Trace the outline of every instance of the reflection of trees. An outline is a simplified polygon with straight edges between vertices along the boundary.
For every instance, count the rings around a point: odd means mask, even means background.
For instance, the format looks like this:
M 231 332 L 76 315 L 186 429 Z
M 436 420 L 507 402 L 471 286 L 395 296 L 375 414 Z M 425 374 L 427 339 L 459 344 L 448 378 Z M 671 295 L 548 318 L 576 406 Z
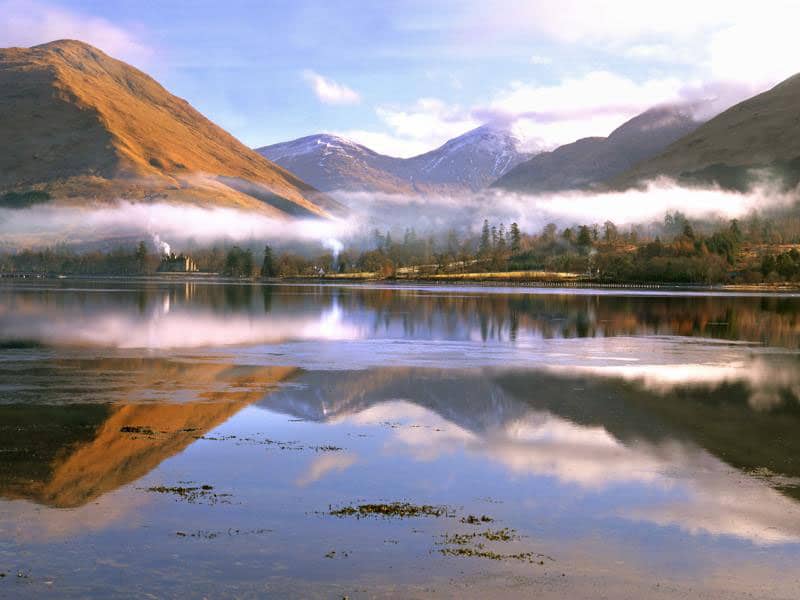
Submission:
M 796 347 L 800 341 L 800 324 L 795 316 L 800 309 L 800 303 L 797 299 L 733 297 L 631 296 L 490 294 L 439 291 L 421 292 L 400 289 L 372 290 L 365 288 L 339 291 L 339 305 L 347 311 L 370 312 L 374 333 L 388 332 L 395 325 L 404 335 L 446 334 L 454 338 L 467 337 L 469 331 L 476 331 L 482 339 L 512 340 L 526 334 L 547 338 L 568 338 L 643 335 L 679 335 L 762 342 L 767 344 Z
M 248 310 L 252 308 L 254 292 L 254 286 L 247 284 L 230 284 L 222 286 L 225 296 L 225 309 L 236 312 L 244 310 Z
M 165 310 L 203 310 L 221 314 L 272 315 L 304 314 L 316 317 L 336 302 L 345 321 L 366 326 L 375 335 L 391 335 L 432 339 L 445 336 L 451 339 L 516 340 L 530 335 L 544 339 L 644 335 L 677 335 L 748 341 L 793 348 L 800 346 L 800 299 L 779 297 L 683 296 L 620 296 L 559 293 L 548 294 L 498 293 L 431 288 L 421 291 L 403 287 L 261 286 L 246 284 L 220 284 L 151 282 L 143 284 L 118 284 L 131 287 L 132 294 L 82 291 L 61 292 L 53 290 L 16 291 L 0 299 L 0 319 L 4 309 L 24 311 L 28 305 L 55 317 L 75 312 L 86 314 L 121 311 L 146 316 Z

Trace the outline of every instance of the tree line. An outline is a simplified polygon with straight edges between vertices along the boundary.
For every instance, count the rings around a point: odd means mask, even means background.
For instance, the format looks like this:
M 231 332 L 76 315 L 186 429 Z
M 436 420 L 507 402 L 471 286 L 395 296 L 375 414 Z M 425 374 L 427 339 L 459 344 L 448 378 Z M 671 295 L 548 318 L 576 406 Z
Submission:
M 524 233 L 517 222 L 506 224 L 485 219 L 475 229 L 420 235 L 412 228 L 372 232 L 335 255 L 329 252 L 314 252 L 311 248 L 277 249 L 269 244 L 250 243 L 230 246 L 195 247 L 187 250 L 201 271 L 239 278 L 274 278 L 317 277 L 334 273 L 383 277 L 522 271 L 574 272 L 598 281 L 629 282 L 700 283 L 800 281 L 800 250 L 784 246 L 800 242 L 800 221 L 792 216 L 773 220 L 754 214 L 745 219 L 722 222 L 692 221 L 680 212 L 668 212 L 661 223 L 622 227 L 609 220 L 601 224 L 578 224 L 562 227 L 550 222 L 533 233 Z M 134 247 L 78 253 L 64 246 L 0 255 L 0 272 L 30 272 L 48 274 L 102 275 L 145 275 L 157 272 L 161 257 L 143 241 Z

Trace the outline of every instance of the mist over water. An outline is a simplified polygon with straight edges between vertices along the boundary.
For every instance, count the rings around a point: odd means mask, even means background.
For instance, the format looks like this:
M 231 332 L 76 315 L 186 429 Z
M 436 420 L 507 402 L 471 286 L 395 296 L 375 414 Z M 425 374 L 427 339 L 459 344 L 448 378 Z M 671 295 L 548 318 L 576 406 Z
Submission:
M 85 244 L 111 239 L 152 240 L 159 251 L 165 253 L 187 244 L 242 243 L 301 244 L 327 249 L 337 256 L 346 243 L 358 243 L 368 239 L 374 229 L 402 231 L 412 226 L 420 235 L 440 235 L 450 230 L 477 231 L 484 219 L 506 223 L 517 222 L 524 232 L 535 233 L 551 221 L 562 227 L 611 221 L 621 226 L 660 222 L 667 212 L 679 211 L 694 219 L 738 219 L 753 212 L 788 205 L 793 197 L 764 185 L 746 194 L 713 189 L 687 189 L 665 180 L 651 183 L 646 189 L 603 193 L 575 192 L 529 195 L 490 190 L 471 194 L 449 195 L 403 195 L 360 192 L 334 192 L 332 196 L 349 208 L 349 216 L 332 219 L 277 219 L 254 212 L 227 208 L 207 208 L 181 204 L 120 202 L 100 207 L 80 207 L 43 204 L 24 209 L 0 209 L 0 248 L 7 250 L 63 244 Z
M 415 196 L 363 193 L 336 193 L 337 198 L 371 223 L 387 223 L 391 226 L 414 226 L 422 230 L 442 231 L 451 228 L 469 228 L 477 231 L 485 218 L 493 222 L 517 222 L 524 232 L 533 233 L 540 231 L 543 226 L 552 222 L 564 227 L 579 224 L 603 223 L 609 220 L 618 225 L 644 225 L 663 221 L 665 213 L 679 211 L 693 219 L 729 219 L 742 217 L 752 212 L 785 206 L 794 198 L 768 185 L 761 186 L 748 193 L 742 193 L 713 189 L 684 188 L 668 180 L 650 182 L 647 188 L 616 192 L 577 191 L 529 195 L 511 192 L 490 190 L 466 195 Z

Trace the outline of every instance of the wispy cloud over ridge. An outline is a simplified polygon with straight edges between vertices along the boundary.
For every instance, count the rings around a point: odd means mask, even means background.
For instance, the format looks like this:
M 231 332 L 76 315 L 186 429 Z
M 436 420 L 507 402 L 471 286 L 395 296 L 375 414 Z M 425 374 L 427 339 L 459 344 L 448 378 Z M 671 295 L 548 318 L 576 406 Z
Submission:
M 358 104 L 361 100 L 360 95 L 355 91 L 349 87 L 324 76 L 310 69 L 305 69 L 302 74 L 304 79 L 309 85 L 316 96 L 322 103 L 336 105 L 347 105 Z

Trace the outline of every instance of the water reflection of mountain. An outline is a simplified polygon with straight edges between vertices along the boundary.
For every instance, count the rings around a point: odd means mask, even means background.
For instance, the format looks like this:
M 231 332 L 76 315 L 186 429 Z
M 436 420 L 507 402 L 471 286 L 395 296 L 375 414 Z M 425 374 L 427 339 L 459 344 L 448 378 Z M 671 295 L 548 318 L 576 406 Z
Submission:
M 260 399 L 274 385 L 292 374 L 292 368 L 246 367 L 207 363 L 185 363 L 156 359 L 103 359 L 99 360 L 61 361 L 30 368 L 19 379 L 23 391 L 26 385 L 36 390 L 35 370 L 42 381 L 58 372 L 58 385 L 67 389 L 60 400 L 72 399 L 71 403 L 59 403 L 59 395 L 44 394 L 40 400 L 48 403 L 0 403 L 0 496 L 7 498 L 24 498 L 53 507 L 78 507 L 110 491 L 138 479 L 246 406 Z M 108 383 L 102 389 L 104 400 L 97 396 L 82 397 L 81 390 L 97 389 L 98 382 Z M 28 388 L 28 397 L 37 395 Z
M 800 347 L 800 298 L 771 296 L 758 297 L 710 296 L 666 296 L 554 293 L 542 294 L 510 293 L 486 293 L 479 290 L 348 287 L 326 286 L 270 286 L 192 282 L 82 282 L 25 286 L 0 285 L 0 341 L 25 339 L 53 345 L 74 343 L 100 346 L 181 345 L 181 337 L 170 332 L 185 330 L 189 322 L 202 323 L 204 335 L 189 336 L 182 344 L 207 345 L 242 344 L 294 339 L 350 339 L 356 337 L 513 341 L 528 338 L 567 338 L 645 335 L 678 335 L 749 341 L 777 347 Z M 134 339 L 126 339 L 119 331 L 136 332 Z
M 792 389 L 784 389 L 783 401 L 757 410 L 752 406 L 753 381 L 696 382 L 652 389 L 652 382 L 593 374 L 511 371 L 507 372 L 401 369 L 384 369 L 357 372 L 302 374 L 291 389 L 278 390 L 261 401 L 260 406 L 307 419 L 358 426 L 388 424 L 384 452 L 406 454 L 424 461 L 462 453 L 503 467 L 512 474 L 512 482 L 520 475 L 551 478 L 571 491 L 576 486 L 600 493 L 612 486 L 623 486 L 624 494 L 610 494 L 615 516 L 680 528 L 688 532 L 727 535 L 761 544 L 800 543 L 800 505 L 796 491 L 800 468 L 795 458 L 800 450 L 800 407 Z
M 315 372 L 302 374 L 296 381 L 299 387 L 276 391 L 263 399 L 260 406 L 309 420 L 339 421 L 393 400 L 404 400 L 433 412 L 453 424 L 480 437 L 495 436 L 521 423 L 551 415 L 583 428 L 601 428 L 627 446 L 642 441 L 652 444 L 680 443 L 701 447 L 733 467 L 746 470 L 764 469 L 792 477 L 800 477 L 800 402 L 800 367 L 795 359 L 778 358 L 776 363 L 759 359 L 742 371 L 750 376 L 719 381 L 688 380 L 654 386 L 652 381 L 590 372 L 569 374 L 540 371 L 467 371 L 388 368 L 354 372 Z M 769 403 L 753 403 L 764 396 L 771 398 Z M 677 368 L 666 364 L 664 371 Z

